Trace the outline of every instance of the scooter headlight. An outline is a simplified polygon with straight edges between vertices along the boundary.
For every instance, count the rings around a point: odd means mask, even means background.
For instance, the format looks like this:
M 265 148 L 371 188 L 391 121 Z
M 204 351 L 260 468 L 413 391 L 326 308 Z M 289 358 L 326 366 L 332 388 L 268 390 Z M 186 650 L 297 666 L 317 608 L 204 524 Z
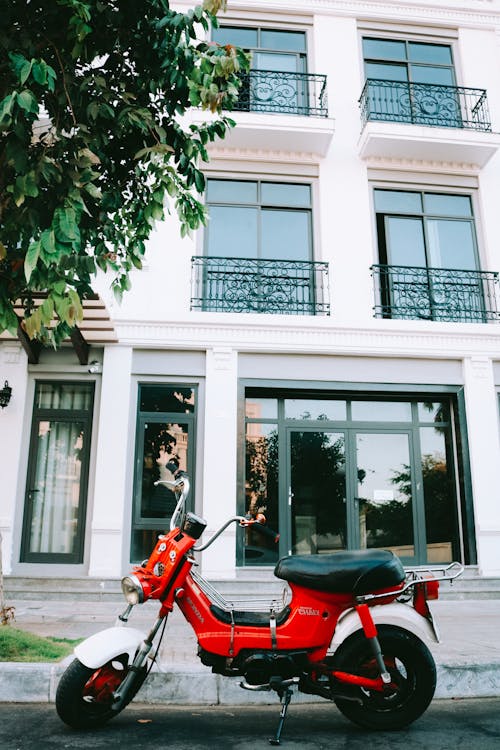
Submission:
M 134 575 L 130 575 L 123 578 L 121 582 L 121 586 L 123 594 L 128 604 L 135 605 L 144 602 L 144 593 L 140 580 Z

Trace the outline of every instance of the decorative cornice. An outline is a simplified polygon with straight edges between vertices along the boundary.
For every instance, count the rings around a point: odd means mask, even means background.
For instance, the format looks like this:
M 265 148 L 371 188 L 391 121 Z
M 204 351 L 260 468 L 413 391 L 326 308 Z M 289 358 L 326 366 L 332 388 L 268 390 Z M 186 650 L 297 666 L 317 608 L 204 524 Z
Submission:
M 302 163 L 318 163 L 318 155 L 314 153 L 298 151 L 257 149 L 245 148 L 211 147 L 209 152 L 211 161 L 215 162 L 218 159 L 226 159 L 242 161 L 261 161 L 263 160 L 272 162 L 287 163 L 291 161 Z
M 500 360 L 500 326 L 424 323 L 401 321 L 376 321 L 370 326 L 356 326 L 331 323 L 331 319 L 317 319 L 311 325 L 294 323 L 254 322 L 236 323 L 232 320 L 227 322 L 204 321 L 198 317 L 194 322 L 165 323 L 130 321 L 122 321 L 114 323 L 121 344 L 138 348 L 205 350 L 209 348 L 230 348 L 238 352 L 299 354 L 406 357 L 461 360 L 465 357 L 487 357 Z
M 230 18 L 232 10 L 254 10 L 261 15 L 265 13 L 280 12 L 285 16 L 294 13 L 354 16 L 358 18 L 367 19 L 404 22 L 450 25 L 497 26 L 500 22 L 500 3 L 496 0 L 470 0 L 462 2 L 449 0 L 441 3 L 430 0 L 403 2 L 399 0 L 229 0 L 227 14 Z M 192 0 L 178 0 L 179 5 L 192 6 Z M 219 18 L 224 19 L 224 13 Z
M 368 168 L 372 168 L 411 171 L 454 174 L 478 174 L 481 170 L 480 166 L 475 163 L 446 161 L 408 159 L 370 156 L 362 159 Z

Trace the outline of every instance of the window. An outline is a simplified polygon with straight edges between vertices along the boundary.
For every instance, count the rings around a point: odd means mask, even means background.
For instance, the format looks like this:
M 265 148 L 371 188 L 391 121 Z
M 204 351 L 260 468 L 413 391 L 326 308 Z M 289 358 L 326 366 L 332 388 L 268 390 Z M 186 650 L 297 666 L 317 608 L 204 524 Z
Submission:
M 193 259 L 198 269 L 192 303 L 192 307 L 210 311 L 286 313 L 291 314 L 319 314 L 327 311 L 328 305 L 323 300 L 323 287 L 327 269 L 326 264 L 312 262 L 312 223 L 311 186 L 307 184 L 260 181 L 208 179 L 207 184 L 207 200 L 210 218 L 205 234 L 205 258 Z
M 305 394 L 295 393 L 269 397 L 269 390 L 251 388 L 246 391 L 244 511 L 265 512 L 269 526 L 281 532 L 281 548 L 248 529 L 241 552 L 241 559 L 244 565 L 272 565 L 283 554 L 321 554 L 353 549 L 384 548 L 393 550 L 409 564 L 445 563 L 461 558 L 464 541 L 461 535 L 463 530 L 460 469 L 456 460 L 460 446 L 460 434 L 455 401 L 450 397 L 423 396 L 414 398 L 330 396 L 324 393 Z
M 495 276 L 478 270 L 478 255 L 471 196 L 431 192 L 376 189 L 374 195 L 380 265 L 374 267 L 375 276 L 379 283 L 380 305 L 377 311 L 386 317 L 401 318 L 475 322 L 486 320 L 492 311 Z
M 155 486 L 155 482 L 162 479 L 172 479 L 177 468 L 186 471 L 193 478 L 196 389 L 187 385 L 141 384 L 139 388 L 138 429 L 137 433 L 131 547 L 131 562 L 139 562 L 149 556 L 158 536 L 167 530 L 176 504 L 174 493 L 164 486 Z
M 236 109 L 257 112 L 274 112 L 288 114 L 315 115 L 326 116 L 326 76 L 307 74 L 306 35 L 304 31 L 230 26 L 223 26 L 212 31 L 212 40 L 222 45 L 231 44 L 241 47 L 252 54 L 250 73 L 242 75 L 242 83 Z
M 23 562 L 67 563 L 72 564 L 82 563 L 85 532 L 85 520 L 94 388 L 93 383 L 69 382 L 38 382 L 36 385 L 27 478 L 21 556 Z
M 464 127 L 462 108 L 468 106 L 467 99 L 461 100 L 461 94 L 457 88 L 451 47 L 448 45 L 367 37 L 363 39 L 363 50 L 365 73 L 367 81 L 364 98 L 367 109 L 367 118 L 439 126 Z

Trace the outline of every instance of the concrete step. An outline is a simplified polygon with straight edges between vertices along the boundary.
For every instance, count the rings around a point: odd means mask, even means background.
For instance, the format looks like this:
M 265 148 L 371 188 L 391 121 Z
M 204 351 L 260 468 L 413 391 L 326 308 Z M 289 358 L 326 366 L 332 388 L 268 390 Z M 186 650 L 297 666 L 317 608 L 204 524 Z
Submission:
M 53 578 L 49 577 L 33 578 L 14 576 L 4 576 L 5 598 L 16 600 L 38 600 L 46 598 L 54 600 L 93 601 L 123 601 L 119 578 Z M 250 578 L 252 571 L 245 571 L 235 580 L 212 580 L 212 584 L 223 597 L 229 600 L 240 600 L 260 598 L 268 600 L 276 597 L 280 597 L 284 584 L 273 576 L 272 571 L 255 571 L 254 577 Z M 466 568 L 464 575 L 452 583 L 442 582 L 440 586 L 440 599 L 460 600 L 465 599 L 500 599 L 500 578 L 487 578 L 479 576 L 476 568 Z

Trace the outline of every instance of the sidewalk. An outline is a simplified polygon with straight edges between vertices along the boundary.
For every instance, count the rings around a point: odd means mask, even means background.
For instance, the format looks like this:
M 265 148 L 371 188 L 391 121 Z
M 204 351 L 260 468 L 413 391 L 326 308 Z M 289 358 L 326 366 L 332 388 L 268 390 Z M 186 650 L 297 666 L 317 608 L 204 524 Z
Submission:
M 437 663 L 438 675 L 436 698 L 500 697 L 500 599 L 454 600 L 445 599 L 432 602 L 432 610 L 441 634 L 441 644 L 428 644 Z M 140 693 L 140 699 L 145 702 L 199 705 L 224 704 L 229 705 L 265 703 L 275 703 L 276 697 L 268 693 L 250 693 L 239 688 L 239 680 L 212 674 L 209 668 L 203 666 L 196 656 L 196 638 L 178 610 L 174 612 L 169 619 L 160 652 L 159 669 L 152 672 Z M 16 627 L 42 635 L 74 639 L 86 637 L 114 624 L 115 618 L 124 608 L 120 601 L 17 600 L 8 602 L 15 607 Z M 59 664 L 40 664 L 0 663 L 0 701 L 53 701 L 59 677 L 70 658 Z M 135 608 L 129 625 L 147 631 L 154 620 L 159 605 L 150 602 Z M 300 696 L 301 700 L 316 701 L 314 697 Z

